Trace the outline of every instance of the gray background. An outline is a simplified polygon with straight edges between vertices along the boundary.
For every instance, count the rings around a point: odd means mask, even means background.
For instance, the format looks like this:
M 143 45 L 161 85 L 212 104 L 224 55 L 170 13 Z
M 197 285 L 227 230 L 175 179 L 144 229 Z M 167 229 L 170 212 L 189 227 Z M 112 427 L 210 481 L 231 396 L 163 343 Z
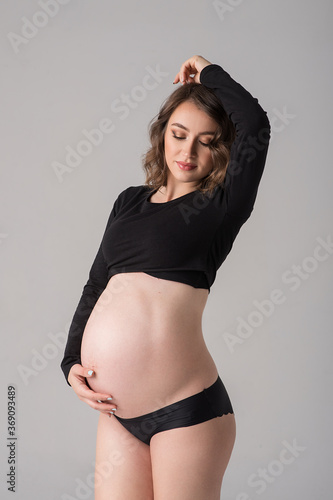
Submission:
M 1 300 L 1 498 L 44 499 L 91 498 L 97 412 L 78 400 L 60 371 L 64 339 L 102 235 L 113 202 L 122 189 L 145 182 L 140 159 L 147 146 L 147 126 L 166 96 L 174 89 L 172 82 L 183 60 L 197 53 L 222 66 L 257 98 L 270 117 L 273 133 L 267 164 L 252 217 L 243 228 L 212 289 L 204 316 L 205 337 L 233 403 L 237 421 L 237 442 L 224 480 L 223 499 L 231 500 L 332 498 L 331 448 L 332 372 L 332 249 L 316 251 L 319 238 L 327 242 L 332 236 L 332 68 L 331 1 L 227 0 L 219 3 L 188 0 L 128 2 L 65 0 L 48 3 L 49 14 L 41 7 L 42 1 L 13 1 L 0 3 L 1 30 L 1 216 L 0 220 Z M 5 476 L 8 471 L 6 441 L 7 385 L 13 383 L 17 391 L 17 493 L 7 493 Z M 59 176 L 55 173 L 54 162 L 65 164 L 66 147 L 76 148 L 85 137 L 82 131 L 95 129 L 104 117 L 112 121 L 115 128 L 76 165 Z M 278 289 L 283 303 L 273 305 L 266 315 L 259 312 L 258 305 L 276 294 Z M 237 329 L 241 320 L 255 324 L 243 339 Z M 119 111 L 123 93 L 131 96 L 132 107 Z M 145 76 L 158 67 L 164 74 L 155 80 Z M 226 339 L 226 332 L 239 341 L 231 350 Z M 259 481 L 260 469 L 267 469 L 267 479 Z M 27 20 L 40 26 L 27 32 Z M 295 444 L 294 453 L 284 450 Z M 296 272 L 303 272 L 297 284 Z

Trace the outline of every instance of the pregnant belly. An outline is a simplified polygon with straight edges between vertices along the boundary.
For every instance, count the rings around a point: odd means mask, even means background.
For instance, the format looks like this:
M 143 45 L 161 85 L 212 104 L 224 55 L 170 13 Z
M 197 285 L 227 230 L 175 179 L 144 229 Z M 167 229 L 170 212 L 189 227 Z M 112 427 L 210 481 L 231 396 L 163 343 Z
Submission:
M 202 336 L 200 314 L 185 312 L 182 302 L 174 302 L 172 295 L 168 294 L 168 299 L 154 295 L 153 302 L 133 286 L 127 293 L 108 300 L 108 289 L 104 291 L 94 308 L 86 325 L 82 340 L 81 353 L 82 365 L 93 369 L 95 373 L 89 381 L 89 385 L 94 391 L 110 393 L 117 408 L 117 415 L 127 418 L 149 412 L 200 391 L 214 382 L 217 375 L 216 367 L 206 347 Z
M 149 359 L 153 357 L 152 346 L 148 339 L 148 335 L 145 336 L 143 327 L 133 316 L 128 314 L 128 310 L 110 308 L 108 311 L 104 309 L 100 311 L 95 307 L 86 326 L 82 340 L 81 353 L 82 365 L 93 369 L 95 373 L 89 381 L 89 385 L 94 391 L 110 393 L 116 405 L 125 407 L 136 406 L 138 399 L 136 393 L 142 392 L 144 383 L 149 375 Z M 140 398 L 145 398 L 143 393 Z

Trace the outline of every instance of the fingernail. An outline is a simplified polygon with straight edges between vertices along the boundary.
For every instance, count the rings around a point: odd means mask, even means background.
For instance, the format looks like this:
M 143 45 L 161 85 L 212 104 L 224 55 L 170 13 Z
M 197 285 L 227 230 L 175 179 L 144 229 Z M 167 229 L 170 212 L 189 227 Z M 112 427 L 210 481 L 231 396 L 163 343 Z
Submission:
M 107 400 L 112 400 L 112 397 L 108 397 Z
M 89 370 L 88 372 L 88 376 L 91 376 L 93 374 L 93 370 Z
M 114 411 L 118 410 L 115 408 L 110 409 L 113 411 Z

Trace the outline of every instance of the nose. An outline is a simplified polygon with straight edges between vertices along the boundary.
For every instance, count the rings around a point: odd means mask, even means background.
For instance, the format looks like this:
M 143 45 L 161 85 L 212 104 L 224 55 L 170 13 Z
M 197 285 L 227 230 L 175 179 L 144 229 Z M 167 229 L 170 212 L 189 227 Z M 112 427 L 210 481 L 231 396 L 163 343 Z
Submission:
M 183 142 L 183 153 L 185 157 L 191 158 L 195 157 L 197 153 L 196 150 L 196 145 L 195 140 L 191 140 L 189 139 Z

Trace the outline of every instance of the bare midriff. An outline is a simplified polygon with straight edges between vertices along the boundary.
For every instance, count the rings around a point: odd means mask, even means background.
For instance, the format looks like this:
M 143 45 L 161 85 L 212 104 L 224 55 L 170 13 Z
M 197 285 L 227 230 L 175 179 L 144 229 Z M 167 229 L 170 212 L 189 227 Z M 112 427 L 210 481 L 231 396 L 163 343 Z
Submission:
M 202 329 L 202 316 L 209 292 L 204 289 L 198 289 L 186 284 L 156 278 L 142 272 L 136 273 L 123 273 L 113 276 L 98 300 L 90 316 L 85 328 L 82 341 L 81 354 L 82 365 L 94 370 L 95 374 L 89 381 L 90 387 L 95 391 L 111 394 L 119 416 L 129 418 L 145 414 L 201 391 L 215 382 L 218 375 L 215 364 L 205 344 Z

